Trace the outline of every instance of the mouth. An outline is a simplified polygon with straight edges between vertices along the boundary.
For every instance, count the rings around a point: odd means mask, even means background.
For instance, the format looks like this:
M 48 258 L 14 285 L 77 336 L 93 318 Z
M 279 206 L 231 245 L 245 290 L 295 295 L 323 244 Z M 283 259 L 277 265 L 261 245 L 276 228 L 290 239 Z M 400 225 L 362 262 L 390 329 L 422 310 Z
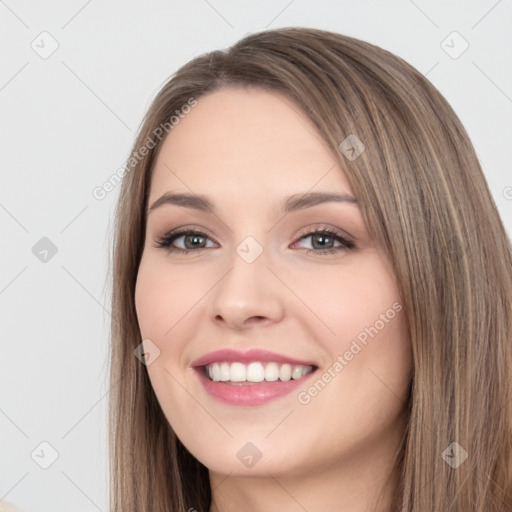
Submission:
M 210 397 L 225 404 L 235 406 L 250 407 L 259 406 L 289 394 L 306 383 L 319 367 L 311 362 L 298 360 L 263 350 L 252 350 L 243 352 L 226 349 L 208 354 L 198 359 L 191 364 L 205 390 Z

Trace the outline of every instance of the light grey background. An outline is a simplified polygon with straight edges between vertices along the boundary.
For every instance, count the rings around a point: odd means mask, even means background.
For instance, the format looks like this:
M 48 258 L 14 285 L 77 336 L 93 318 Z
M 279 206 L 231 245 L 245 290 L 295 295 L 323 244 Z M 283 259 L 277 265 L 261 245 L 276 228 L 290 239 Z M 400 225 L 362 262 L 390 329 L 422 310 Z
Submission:
M 284 26 L 308 26 L 339 32 L 366 40 L 398 54 L 427 76 L 457 111 L 475 146 L 508 232 L 512 233 L 512 174 L 510 170 L 510 147 L 512 140 L 512 57 L 511 53 L 512 5 L 511 0 L 451 1 L 416 0 L 315 2 L 300 0 L 238 2 L 234 0 L 152 1 L 147 2 L 84 0 L 40 2 L 0 0 L 2 64 L 0 71 L 1 188 L 0 219 L 2 226 L 0 297 L 2 333 L 0 427 L 1 450 L 0 497 L 30 512 L 66 512 L 107 511 L 107 431 L 109 307 L 109 253 L 111 249 L 111 227 L 119 186 L 100 202 L 91 194 L 124 164 L 144 113 L 155 93 L 178 67 L 196 55 L 231 44 L 249 32 Z M 45 253 L 46 236 L 58 251 Z M 59 455 L 47 469 L 39 467 L 52 461 L 52 449 Z M 465 40 L 470 46 L 460 56 Z M 48 56 L 53 44 L 59 47 Z

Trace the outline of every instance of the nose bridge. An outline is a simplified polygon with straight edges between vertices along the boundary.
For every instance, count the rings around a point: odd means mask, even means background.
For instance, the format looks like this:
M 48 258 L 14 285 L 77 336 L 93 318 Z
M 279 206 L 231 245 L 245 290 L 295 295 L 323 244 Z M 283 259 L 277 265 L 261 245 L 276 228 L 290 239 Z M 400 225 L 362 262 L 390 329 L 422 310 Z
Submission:
M 235 251 L 229 261 L 230 269 L 219 282 L 213 291 L 209 307 L 209 315 L 212 320 L 223 320 L 233 327 L 243 327 L 248 320 L 255 319 L 270 321 L 277 321 L 282 314 L 282 301 L 280 297 L 279 283 L 267 268 L 268 256 L 263 247 L 252 237 L 248 236 L 236 246 Z

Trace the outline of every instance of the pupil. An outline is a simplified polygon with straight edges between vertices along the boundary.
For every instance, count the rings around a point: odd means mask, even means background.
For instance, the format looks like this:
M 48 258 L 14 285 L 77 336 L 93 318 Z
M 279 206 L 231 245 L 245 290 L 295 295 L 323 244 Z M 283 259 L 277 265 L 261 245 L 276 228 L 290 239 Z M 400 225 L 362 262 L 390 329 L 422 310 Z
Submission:
M 185 238 L 185 246 L 188 248 L 200 247 L 204 246 L 204 243 L 196 243 L 203 238 L 205 238 L 199 235 L 187 235 Z M 191 241 L 192 241 L 190 246 L 187 242 Z
M 330 241 L 332 241 L 331 237 L 328 235 L 319 234 L 321 235 L 315 235 L 313 238 L 313 247 L 318 248 L 317 245 L 321 248 L 325 248 L 325 246 L 329 244 Z M 318 244 L 314 243 L 317 240 L 323 240 Z

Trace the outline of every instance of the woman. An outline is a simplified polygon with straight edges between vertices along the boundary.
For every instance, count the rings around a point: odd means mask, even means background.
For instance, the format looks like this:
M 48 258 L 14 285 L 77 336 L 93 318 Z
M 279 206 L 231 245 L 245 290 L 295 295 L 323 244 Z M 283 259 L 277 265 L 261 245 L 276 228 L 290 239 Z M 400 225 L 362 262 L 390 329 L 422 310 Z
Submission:
M 364 41 L 319 30 L 289 27 L 250 35 L 227 50 L 200 56 L 182 67 L 162 89 L 149 109 L 129 160 L 118 204 L 114 252 L 111 387 L 111 507 L 113 511 L 227 511 L 300 510 L 504 512 L 511 509 L 511 395 L 512 261 L 510 245 L 468 136 L 444 98 L 419 72 L 397 57 Z

